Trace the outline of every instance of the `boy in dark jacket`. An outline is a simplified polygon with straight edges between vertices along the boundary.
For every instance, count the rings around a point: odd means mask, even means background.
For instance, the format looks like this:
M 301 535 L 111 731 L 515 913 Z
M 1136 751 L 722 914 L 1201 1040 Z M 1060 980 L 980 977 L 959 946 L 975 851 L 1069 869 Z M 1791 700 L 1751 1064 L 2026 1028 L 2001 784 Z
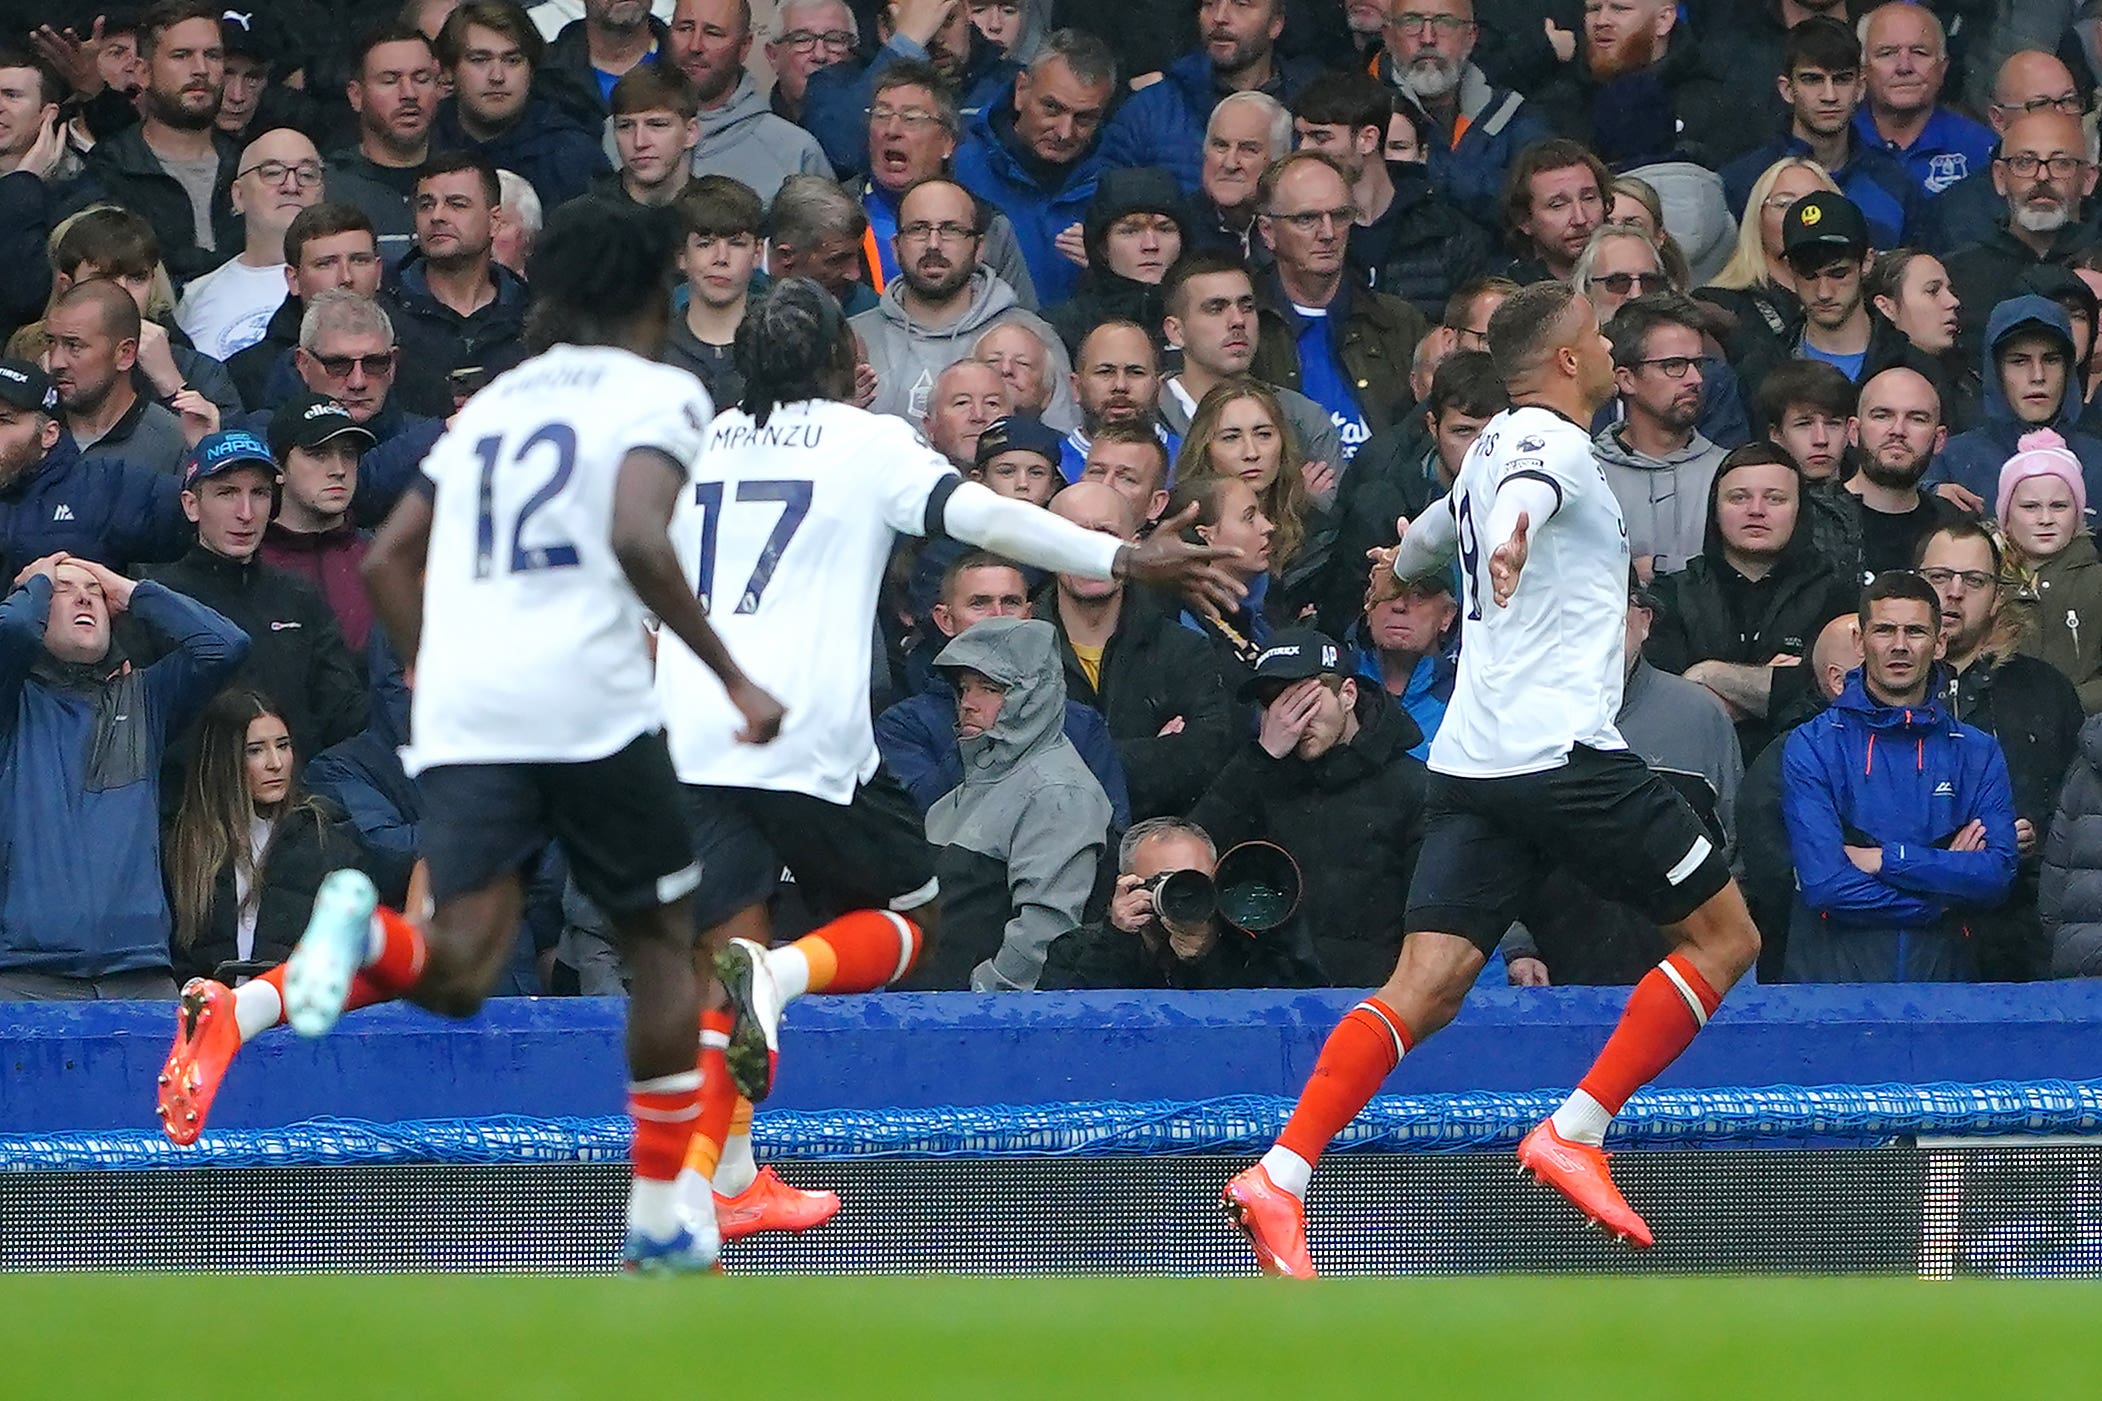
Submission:
M 186 727 L 240 666 L 249 648 L 244 633 L 220 615 L 155 583 L 131 581 L 88 561 L 49 556 L 28 567 L 0 609 L 0 841 L 10 855 L 0 891 L 0 1000 L 173 997 L 168 950 L 172 921 L 162 881 L 158 842 L 161 760 L 171 737 Z M 111 639 L 110 618 L 126 612 L 170 650 L 159 662 L 137 669 Z
M 1864 593 L 1859 611 L 1865 660 L 1830 708 L 1789 735 L 1783 761 L 1783 810 L 1799 886 L 1784 971 L 1791 982 L 1967 981 L 1976 978 L 1976 953 L 1967 924 L 1973 911 L 1994 909 L 2005 900 L 2017 873 L 2014 801 L 2005 759 L 1993 737 L 1951 719 L 1933 693 L 1942 638 L 1941 601 L 1917 575 L 1891 572 L 1880 576 Z

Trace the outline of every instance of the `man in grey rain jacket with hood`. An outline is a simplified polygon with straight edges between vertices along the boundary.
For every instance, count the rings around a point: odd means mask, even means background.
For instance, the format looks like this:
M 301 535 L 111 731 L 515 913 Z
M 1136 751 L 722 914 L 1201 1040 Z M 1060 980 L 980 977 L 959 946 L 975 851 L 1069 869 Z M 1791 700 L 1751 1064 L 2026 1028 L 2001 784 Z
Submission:
M 998 325 L 1017 322 L 1034 332 L 1047 348 L 1046 374 L 1055 387 L 1048 419 L 1063 413 L 1075 419 L 1070 390 L 1071 365 L 1061 340 L 1047 322 L 1019 305 L 1014 289 L 982 264 L 980 255 L 986 228 L 982 206 L 961 186 L 940 177 L 916 184 L 899 205 L 898 257 L 901 274 L 885 287 L 878 305 L 851 318 L 849 324 L 864 343 L 866 360 L 878 378 L 871 411 L 896 415 L 917 423 L 924 417 L 935 380 L 947 366 L 969 357 L 980 335 Z M 944 226 L 971 230 L 968 235 L 939 232 Z M 907 233 L 925 225 L 929 234 Z
M 1102 789 L 1062 730 L 1066 694 L 1055 631 L 1048 622 L 1011 618 L 983 619 L 951 642 L 934 662 L 959 692 L 958 727 L 965 774 L 962 784 L 934 804 L 927 817 L 927 836 L 941 851 L 936 865 L 943 892 L 942 934 L 916 973 L 914 986 L 942 990 L 1034 990 L 1052 942 L 1081 925 L 1110 836 L 1111 806 Z

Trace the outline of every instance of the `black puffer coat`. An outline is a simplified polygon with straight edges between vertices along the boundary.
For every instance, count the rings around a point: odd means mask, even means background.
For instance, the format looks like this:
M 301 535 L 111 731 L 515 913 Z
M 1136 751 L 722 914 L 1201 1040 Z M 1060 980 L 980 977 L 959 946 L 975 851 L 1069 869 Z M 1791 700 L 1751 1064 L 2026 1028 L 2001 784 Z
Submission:
M 1299 912 L 1312 932 L 1314 950 L 1332 986 L 1377 987 L 1393 970 L 1402 935 L 1402 919 L 1422 837 L 1426 770 L 1408 751 L 1422 741 L 1417 724 L 1386 693 L 1370 683 L 1358 685 L 1355 711 L 1361 729 L 1350 743 L 1335 746 L 1315 760 L 1274 759 L 1253 740 L 1246 741 L 1189 816 L 1225 851 L 1246 840 L 1265 839 L 1286 849 L 1298 864 L 1305 886 Z

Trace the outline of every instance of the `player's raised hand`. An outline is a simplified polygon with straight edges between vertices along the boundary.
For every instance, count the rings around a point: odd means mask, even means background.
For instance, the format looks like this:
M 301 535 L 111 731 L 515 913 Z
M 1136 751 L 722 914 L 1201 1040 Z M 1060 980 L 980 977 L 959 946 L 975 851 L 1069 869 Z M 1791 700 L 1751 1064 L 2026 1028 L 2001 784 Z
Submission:
M 1165 520 L 1145 539 L 1125 546 L 1117 556 L 1115 571 L 1119 578 L 1133 579 L 1182 594 L 1205 615 L 1212 616 L 1237 608 L 1248 592 L 1242 576 L 1223 566 L 1242 557 L 1237 547 L 1189 542 L 1181 532 L 1195 523 L 1198 507 L 1194 501 L 1175 516 Z
M 1521 511 L 1511 538 L 1492 552 L 1489 564 L 1493 601 L 1500 607 L 1507 606 L 1514 593 L 1529 553 L 1529 515 Z
M 1399 541 L 1406 536 L 1409 525 L 1408 517 L 1403 516 L 1396 519 L 1397 544 L 1392 547 L 1376 547 L 1365 552 L 1370 565 L 1364 604 L 1366 611 L 1399 596 L 1403 591 L 1403 581 L 1396 575 L 1395 566 L 1399 551 Z
M 747 723 L 735 736 L 739 743 L 763 745 L 778 737 L 785 719 L 785 710 L 771 694 L 748 680 L 742 680 L 728 688 L 729 698 Z

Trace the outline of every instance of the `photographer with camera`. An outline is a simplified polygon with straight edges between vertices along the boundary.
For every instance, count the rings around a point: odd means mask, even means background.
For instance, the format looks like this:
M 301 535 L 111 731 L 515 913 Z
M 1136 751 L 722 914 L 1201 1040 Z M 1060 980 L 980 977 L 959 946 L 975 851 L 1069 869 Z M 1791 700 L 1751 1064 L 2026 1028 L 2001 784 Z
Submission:
M 1289 853 L 1303 875 L 1302 913 L 1327 986 L 1378 986 L 1391 972 L 1423 827 L 1426 770 L 1408 751 L 1421 740 L 1417 724 L 1383 689 L 1352 677 L 1352 657 L 1331 638 L 1311 629 L 1287 629 L 1274 634 L 1257 659 L 1240 697 L 1262 706 L 1259 734 L 1238 751 L 1188 816 L 1228 848 L 1247 841 L 1272 841 Z
M 1075 928 L 1052 944 L 1039 986 L 1043 990 L 1131 989 L 1194 990 L 1310 986 L 1324 981 L 1295 911 L 1299 879 L 1288 855 L 1269 843 L 1247 843 L 1221 858 L 1205 830 L 1180 818 L 1155 818 L 1138 823 L 1124 836 L 1118 851 L 1119 873 L 1106 921 Z

